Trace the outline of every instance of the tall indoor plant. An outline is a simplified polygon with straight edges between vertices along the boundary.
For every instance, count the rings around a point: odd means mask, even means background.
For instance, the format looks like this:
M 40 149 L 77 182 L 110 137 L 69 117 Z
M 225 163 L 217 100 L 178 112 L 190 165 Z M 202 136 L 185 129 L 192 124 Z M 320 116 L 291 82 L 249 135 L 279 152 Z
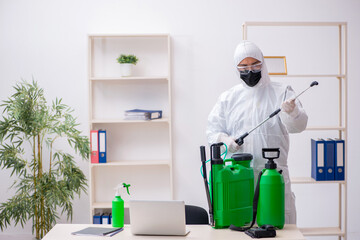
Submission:
M 0 226 L 2 230 L 13 222 L 22 226 L 28 221 L 32 219 L 34 233 L 37 239 L 41 239 L 51 228 L 56 222 L 60 214 L 66 213 L 68 220 L 72 218 L 73 211 L 72 204 L 75 194 L 80 195 L 82 191 L 86 192 L 87 180 L 84 174 L 74 161 L 74 155 L 55 149 L 57 140 L 66 139 L 71 148 L 84 159 L 88 159 L 90 150 L 88 137 L 82 136 L 80 131 L 76 129 L 78 125 L 72 114 L 72 109 L 57 99 L 48 107 L 43 91 L 35 81 L 28 83 L 24 81 L 14 87 L 15 93 L 0 105 L 4 108 L 2 119 L 0 121 L 0 164 L 2 168 L 12 169 L 11 175 L 15 175 L 16 179 L 11 187 L 16 189 L 16 194 L 5 202 L 0 204 Z

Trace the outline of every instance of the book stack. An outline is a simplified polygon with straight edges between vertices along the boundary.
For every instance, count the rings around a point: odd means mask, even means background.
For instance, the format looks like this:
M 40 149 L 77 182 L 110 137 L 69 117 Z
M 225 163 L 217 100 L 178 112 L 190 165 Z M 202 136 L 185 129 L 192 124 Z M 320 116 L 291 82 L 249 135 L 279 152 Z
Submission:
M 160 110 L 153 110 L 135 109 L 131 109 L 133 110 L 129 110 L 125 111 L 125 115 L 124 119 L 127 120 L 149 120 L 158 119 L 162 118 L 162 111 Z

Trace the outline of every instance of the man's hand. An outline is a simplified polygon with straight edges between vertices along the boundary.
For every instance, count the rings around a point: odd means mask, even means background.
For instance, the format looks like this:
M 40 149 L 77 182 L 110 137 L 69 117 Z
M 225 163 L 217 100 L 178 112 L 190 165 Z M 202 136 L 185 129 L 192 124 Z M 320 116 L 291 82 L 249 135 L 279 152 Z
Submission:
M 296 117 L 298 115 L 299 111 L 299 110 L 295 103 L 295 99 L 290 99 L 292 100 L 286 100 L 286 101 L 282 103 L 282 105 L 281 109 L 288 114 L 293 117 Z
M 233 153 L 238 151 L 240 148 L 240 146 L 234 141 L 237 140 L 233 137 L 229 136 L 225 134 L 221 134 L 219 137 L 219 142 L 222 142 L 227 145 L 228 149 L 228 151 L 233 152 Z

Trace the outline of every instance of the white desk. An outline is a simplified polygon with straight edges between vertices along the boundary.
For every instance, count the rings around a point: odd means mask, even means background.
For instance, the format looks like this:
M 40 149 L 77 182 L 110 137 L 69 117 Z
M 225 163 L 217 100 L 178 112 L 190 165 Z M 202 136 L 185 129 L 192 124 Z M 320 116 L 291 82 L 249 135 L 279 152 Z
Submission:
M 187 229 L 191 232 L 186 236 L 182 237 L 176 236 L 142 236 L 132 235 L 131 230 L 129 225 L 125 226 L 123 231 L 117 234 L 110 238 L 106 237 L 88 236 L 79 236 L 73 235 L 70 233 L 81 230 L 87 227 L 112 227 L 109 225 L 103 225 L 81 224 L 56 224 L 48 233 L 42 240 L 82 240 L 113 239 L 144 240 L 152 240 L 156 239 L 165 240 L 179 240 L 183 239 L 190 240 L 204 239 L 211 240 L 246 240 L 253 239 L 244 233 L 235 231 L 227 229 L 214 229 L 209 226 L 205 225 L 187 225 Z M 297 228 L 296 225 L 285 225 L 284 230 L 276 230 L 277 234 L 276 238 L 271 238 L 271 239 L 294 240 L 305 240 L 304 236 L 301 233 Z

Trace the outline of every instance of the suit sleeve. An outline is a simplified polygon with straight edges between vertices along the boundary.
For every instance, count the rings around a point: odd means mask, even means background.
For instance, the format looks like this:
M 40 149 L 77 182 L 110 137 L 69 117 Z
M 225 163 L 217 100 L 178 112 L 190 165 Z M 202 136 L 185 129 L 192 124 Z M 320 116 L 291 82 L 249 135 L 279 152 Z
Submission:
M 215 105 L 211 111 L 208 117 L 207 129 L 206 132 L 208 143 L 211 144 L 219 142 L 219 137 L 224 134 L 228 135 L 227 134 L 226 127 L 225 105 L 226 104 L 224 100 L 223 101 L 224 95 L 225 94 L 222 94 L 217 101 Z

